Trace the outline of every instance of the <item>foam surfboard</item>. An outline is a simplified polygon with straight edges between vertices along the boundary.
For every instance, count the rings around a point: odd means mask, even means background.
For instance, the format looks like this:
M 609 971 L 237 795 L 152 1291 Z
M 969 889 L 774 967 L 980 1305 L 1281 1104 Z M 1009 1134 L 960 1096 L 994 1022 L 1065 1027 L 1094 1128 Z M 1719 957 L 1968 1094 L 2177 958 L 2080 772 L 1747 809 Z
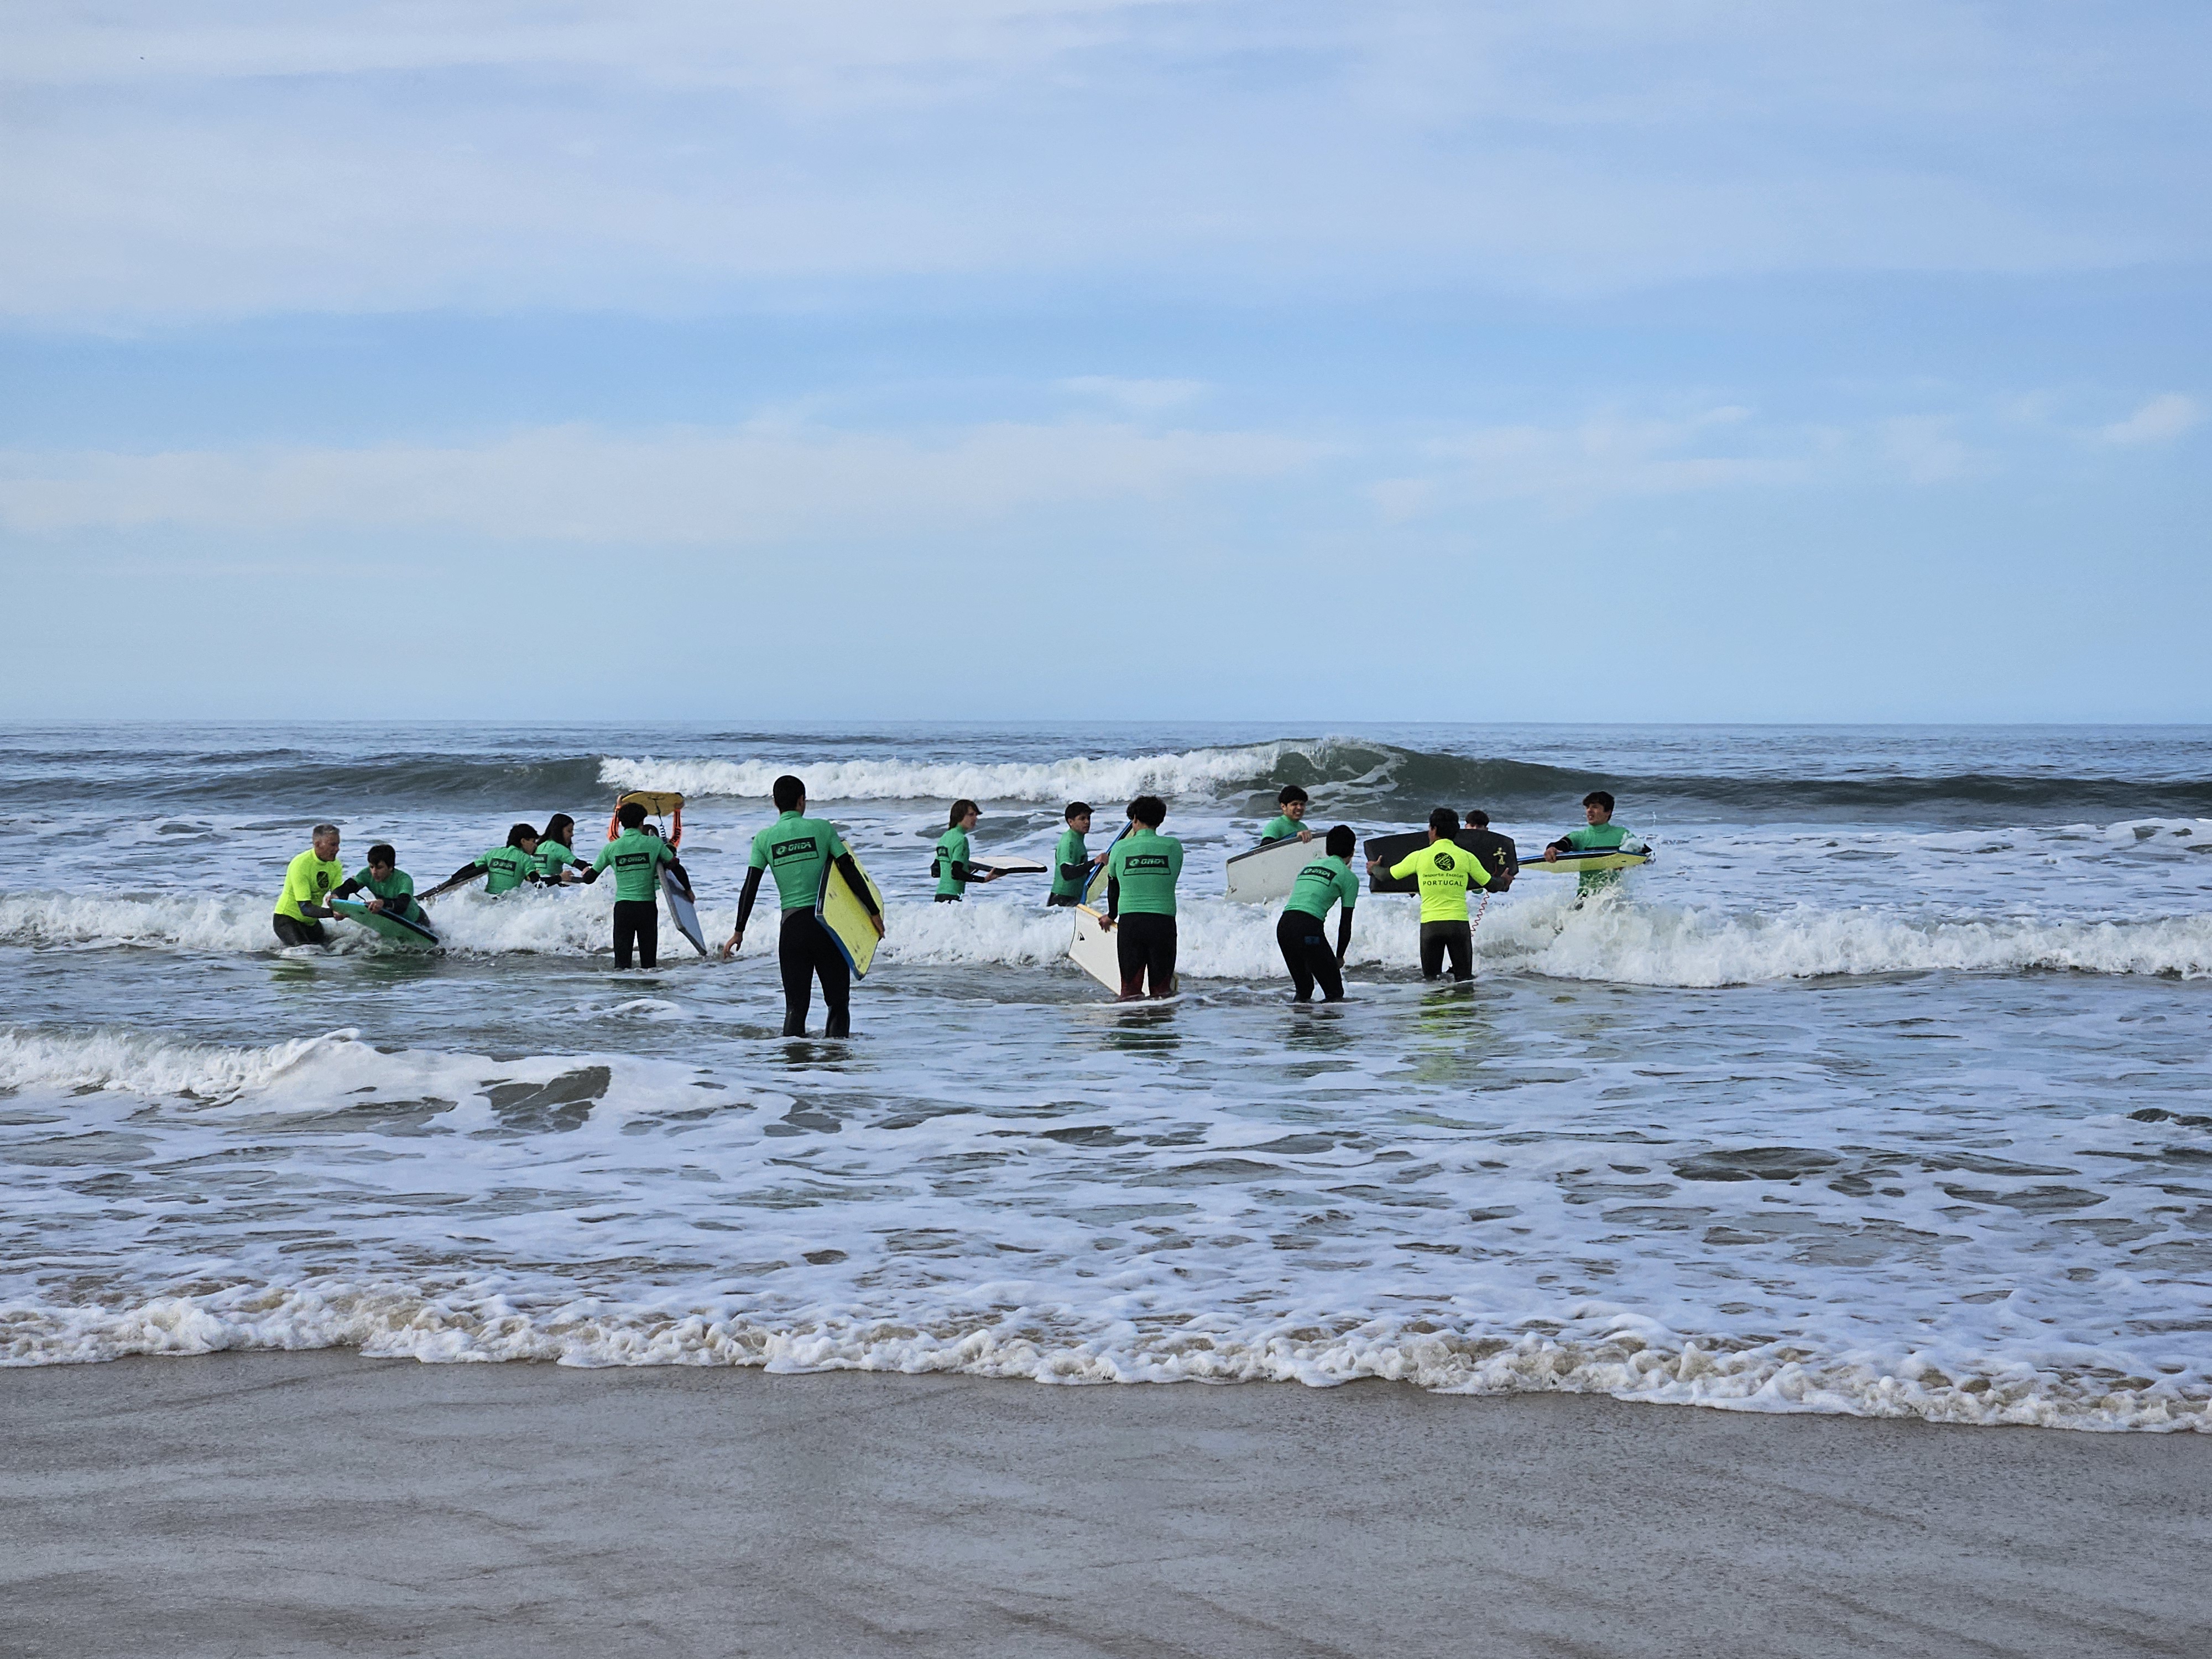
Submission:
M 1388 872 L 1390 867 L 1429 842 L 1426 830 L 1368 838 L 1363 845 L 1365 857 L 1379 861 L 1382 868 L 1370 876 L 1370 893 L 1414 893 L 1419 890 L 1417 880 L 1412 877 L 1394 879 Z M 1502 890 L 1511 883 L 1498 881 L 1499 875 L 1520 869 L 1512 840 L 1482 829 L 1462 829 L 1454 837 L 1455 844 L 1474 854 L 1492 877 L 1492 891 Z
M 426 925 L 385 912 L 373 911 L 362 901 L 335 900 L 327 901 L 333 912 L 367 927 L 384 938 L 396 942 L 434 948 L 441 945 L 437 935 Z
M 663 894 L 671 918 L 677 928 L 701 957 L 708 956 L 708 951 L 694 903 L 684 893 L 681 884 L 672 872 L 664 867 L 659 872 Z
M 1649 863 L 1650 855 L 1648 850 L 1634 851 L 1624 849 L 1583 854 L 1561 854 L 1554 860 L 1534 859 L 1523 866 L 1524 869 L 1577 874 L 1625 869 Z
M 1227 864 L 1227 897 L 1234 902 L 1266 903 L 1288 898 L 1300 871 L 1324 853 L 1321 836 L 1304 842 L 1291 836 L 1229 858 Z
M 967 861 L 970 867 L 992 872 L 1000 877 L 1019 874 L 1043 873 L 1049 868 L 1045 863 L 1032 860 L 1015 858 L 976 858 L 971 856 Z
M 817 921 L 830 934 L 857 977 L 866 977 L 880 942 L 866 910 L 835 860 L 824 866 L 815 909 Z M 884 908 L 881 890 L 855 854 L 853 860 L 879 911 Z
M 1074 933 L 1068 953 L 1069 959 L 1118 997 L 1121 988 L 1117 947 L 1113 933 L 1103 927 L 1101 914 L 1086 904 L 1076 907 Z

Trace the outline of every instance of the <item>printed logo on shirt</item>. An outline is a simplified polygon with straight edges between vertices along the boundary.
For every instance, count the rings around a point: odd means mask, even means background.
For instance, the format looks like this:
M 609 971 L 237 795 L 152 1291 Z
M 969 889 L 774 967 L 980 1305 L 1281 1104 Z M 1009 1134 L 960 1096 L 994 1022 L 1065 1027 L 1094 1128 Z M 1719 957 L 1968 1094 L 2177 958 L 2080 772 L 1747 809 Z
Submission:
M 617 869 L 642 864 L 650 865 L 653 860 L 651 854 L 641 852 L 626 852 L 617 854 L 613 862 Z
M 1122 866 L 1125 872 L 1142 870 L 1164 870 L 1170 867 L 1170 860 L 1165 854 L 1132 854 L 1125 856 Z
M 777 861 L 817 856 L 820 850 L 812 836 L 774 843 L 771 849 L 771 860 Z
M 1435 855 L 1433 862 L 1436 868 L 1444 872 L 1450 872 L 1455 869 L 1455 863 L 1449 853 L 1439 851 Z

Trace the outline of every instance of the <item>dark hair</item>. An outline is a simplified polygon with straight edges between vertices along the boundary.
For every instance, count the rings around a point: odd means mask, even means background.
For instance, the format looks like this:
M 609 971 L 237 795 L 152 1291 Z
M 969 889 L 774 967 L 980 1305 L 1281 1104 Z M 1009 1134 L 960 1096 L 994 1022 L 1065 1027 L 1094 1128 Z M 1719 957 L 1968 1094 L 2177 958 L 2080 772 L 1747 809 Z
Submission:
M 779 811 L 796 811 L 799 803 L 806 798 L 806 787 L 800 779 L 792 774 L 777 777 L 772 786 L 772 800 Z
M 1128 808 L 1129 817 L 1133 821 L 1155 829 L 1164 821 L 1167 811 L 1164 802 L 1157 796 L 1147 794 L 1139 796 L 1131 802 Z
M 1433 809 L 1429 816 L 1428 827 L 1441 836 L 1450 836 L 1460 828 L 1459 816 L 1450 808 L 1439 806 Z
M 1325 851 L 1331 856 L 1348 858 L 1356 851 L 1357 837 L 1351 826 L 1339 823 L 1328 832 L 1325 842 Z
M 1285 805 L 1296 802 L 1304 802 L 1310 799 L 1307 791 L 1301 787 L 1293 784 L 1285 786 L 1279 792 L 1278 799 L 1279 805 Z
M 367 860 L 369 865 L 381 864 L 393 866 L 397 865 L 396 849 L 388 842 L 379 842 L 373 845 L 368 849 Z
M 973 800 L 963 798 L 954 801 L 949 810 L 948 826 L 957 826 L 963 818 L 971 812 L 980 813 L 980 809 Z
M 1470 809 L 1464 816 L 1464 822 L 1469 828 L 1482 828 L 1486 829 L 1491 820 L 1489 815 L 1485 811 L 1479 809 Z
M 1082 801 L 1075 801 L 1068 804 L 1063 814 L 1064 820 L 1070 821 L 1079 816 L 1089 816 L 1092 814 L 1092 809 L 1089 804 Z
M 505 844 L 510 848 L 519 848 L 524 840 L 536 841 L 541 838 L 534 827 L 526 823 L 519 823 L 512 825 Z
M 1614 797 L 1607 791 L 1595 790 L 1585 796 L 1582 803 L 1585 807 L 1598 805 L 1609 813 L 1614 810 Z
M 616 816 L 617 823 L 627 829 L 635 830 L 644 824 L 647 814 L 646 809 L 641 802 L 624 802 L 618 807 Z
M 573 832 L 575 826 L 574 818 L 564 813 L 554 815 L 547 823 L 541 840 L 552 840 L 563 846 L 573 846 Z

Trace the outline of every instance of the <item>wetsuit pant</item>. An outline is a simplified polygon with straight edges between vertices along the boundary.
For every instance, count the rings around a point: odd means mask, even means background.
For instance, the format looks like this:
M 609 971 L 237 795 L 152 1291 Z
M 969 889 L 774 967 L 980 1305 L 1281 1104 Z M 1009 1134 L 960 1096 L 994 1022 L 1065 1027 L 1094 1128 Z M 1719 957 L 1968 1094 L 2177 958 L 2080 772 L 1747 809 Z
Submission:
M 1170 995 L 1174 987 L 1177 941 L 1176 917 L 1147 913 L 1124 914 L 1118 917 L 1115 928 L 1117 957 L 1124 998 L 1142 995 L 1149 977 L 1150 994 L 1156 998 Z
M 1327 1001 L 1344 1000 L 1345 992 L 1336 956 L 1325 934 L 1325 920 L 1299 910 L 1286 909 L 1279 918 L 1276 933 L 1278 945 L 1296 987 L 1296 1000 L 1309 1002 L 1318 981 Z
M 1433 979 L 1439 976 L 1446 954 L 1449 954 L 1452 979 L 1462 981 L 1473 978 L 1471 928 L 1468 921 L 1422 922 L 1419 931 L 1419 945 L 1423 977 Z
M 319 921 L 297 919 L 283 914 L 275 914 L 272 917 L 274 930 L 282 947 L 288 948 L 310 944 L 320 945 L 329 942 Z
M 617 901 L 614 906 L 612 928 L 617 969 L 626 969 L 631 966 L 633 944 L 641 969 L 651 969 L 657 966 L 658 906 L 653 901 Z
M 820 977 L 827 1012 L 823 1036 L 840 1038 L 850 1036 L 850 969 L 842 950 L 810 906 L 784 910 L 777 951 L 787 1009 L 782 1035 L 787 1037 L 805 1036 L 813 978 Z

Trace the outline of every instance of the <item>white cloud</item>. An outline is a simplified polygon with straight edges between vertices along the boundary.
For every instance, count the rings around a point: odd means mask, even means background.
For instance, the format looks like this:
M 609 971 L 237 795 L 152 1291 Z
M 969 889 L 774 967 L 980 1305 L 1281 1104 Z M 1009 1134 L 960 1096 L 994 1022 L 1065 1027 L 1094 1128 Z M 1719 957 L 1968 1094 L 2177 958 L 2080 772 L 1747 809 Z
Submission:
M 2203 410 L 2197 399 L 2184 394 L 2169 392 L 2153 398 L 2124 419 L 2101 428 L 2098 435 L 2107 443 L 2124 446 L 2137 446 L 2172 441 L 2197 425 L 2203 417 Z
M 623 437 L 582 427 L 538 428 L 480 446 L 198 451 L 155 454 L 0 453 L 0 524 L 23 533 L 161 526 L 252 533 L 323 526 L 453 530 L 485 538 L 628 544 L 758 544 L 810 535 L 930 529 L 990 520 L 1025 509 L 1147 497 L 1292 473 L 1321 457 L 1317 446 L 1278 434 L 1145 431 L 1117 424 L 980 425 L 937 440 L 768 427 Z
M 1683 418 L 1640 418 L 1607 412 L 1569 427 L 1500 426 L 1478 429 L 1433 445 L 1431 452 L 1456 462 L 1449 493 L 1480 500 L 1547 499 L 1565 505 L 1620 495 L 1671 495 L 1731 487 L 1803 482 L 1810 471 L 1803 455 L 1756 453 L 1756 445 L 1772 441 L 1757 431 L 1746 431 L 1755 453 L 1712 453 L 1715 438 L 1748 428 L 1749 410 L 1722 405 Z M 1386 511 L 1412 511 L 1419 502 L 1406 480 L 1387 486 L 1393 494 L 1381 501 Z
M 1207 390 L 1203 382 L 1188 380 L 1158 379 L 1129 379 L 1105 376 L 1079 376 L 1063 380 L 1059 383 L 1061 389 L 1078 395 L 1106 402 L 1133 414 L 1149 414 L 1190 402 Z

